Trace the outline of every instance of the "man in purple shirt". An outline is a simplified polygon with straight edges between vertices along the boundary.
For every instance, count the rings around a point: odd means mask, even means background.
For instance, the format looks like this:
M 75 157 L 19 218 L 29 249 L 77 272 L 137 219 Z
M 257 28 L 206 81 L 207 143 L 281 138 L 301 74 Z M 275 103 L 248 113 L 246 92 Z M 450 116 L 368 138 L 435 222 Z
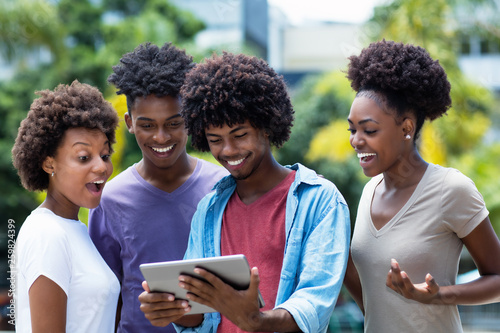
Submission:
M 223 168 L 188 155 L 186 151 L 187 135 L 183 120 L 179 113 L 179 91 L 187 73 L 194 65 L 190 56 L 169 43 L 160 48 L 149 43 L 138 46 L 134 51 L 124 55 L 113 69 L 114 73 L 107 79 L 119 89 L 117 93 L 126 95 L 128 111 L 124 118 L 130 133 L 134 134 L 142 153 L 142 159 L 118 175 L 105 186 L 100 205 L 89 213 L 89 233 L 97 248 L 121 283 L 121 294 L 117 314 L 118 332 L 176 332 L 170 325 L 167 329 L 153 327 L 141 311 L 138 297 L 142 290 L 143 277 L 139 269 L 141 263 L 182 259 L 186 250 L 191 220 L 198 203 L 212 188 L 215 183 L 229 173 Z

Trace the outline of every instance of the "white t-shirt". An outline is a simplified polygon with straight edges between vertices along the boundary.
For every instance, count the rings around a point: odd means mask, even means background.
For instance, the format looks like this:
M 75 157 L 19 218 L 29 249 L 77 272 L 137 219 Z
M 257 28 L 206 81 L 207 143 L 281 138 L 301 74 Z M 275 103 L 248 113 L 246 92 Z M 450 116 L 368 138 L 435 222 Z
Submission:
M 352 257 L 359 274 L 362 285 L 366 332 L 426 332 L 439 333 L 462 332 L 457 306 L 435 305 L 426 305 L 407 299 L 393 291 L 385 285 L 391 258 L 397 259 L 403 271 L 407 272 L 413 283 L 425 282 L 425 275 L 429 272 L 440 286 L 455 285 L 460 254 L 463 247 L 461 239 L 466 236 L 489 215 L 481 195 L 472 181 L 457 170 L 430 164 L 409 200 L 391 220 L 379 230 L 375 228 L 371 219 L 370 209 L 375 189 L 382 179 L 382 175 L 375 177 L 365 186 L 359 205 L 352 243 Z
M 66 332 L 80 332 L 84 333 L 95 332 L 114 332 L 117 303 L 120 288 L 119 283 L 115 275 L 106 264 L 91 241 L 85 225 L 79 221 L 63 218 L 44 208 L 37 208 L 28 217 L 22 226 L 17 239 L 15 252 L 16 266 L 15 270 L 16 278 L 15 308 L 16 318 L 16 332 L 31 332 L 31 324 L 28 292 L 31 286 L 38 277 L 42 275 L 50 279 L 60 286 L 67 295 L 67 307 Z

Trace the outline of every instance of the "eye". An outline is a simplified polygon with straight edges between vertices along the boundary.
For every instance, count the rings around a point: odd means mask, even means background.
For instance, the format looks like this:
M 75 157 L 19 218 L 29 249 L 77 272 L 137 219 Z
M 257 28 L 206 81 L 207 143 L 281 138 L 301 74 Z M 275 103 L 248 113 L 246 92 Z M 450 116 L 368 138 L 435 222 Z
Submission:
M 170 123 L 166 126 L 173 127 L 177 127 L 181 125 L 183 123 L 181 122 L 173 122 L 171 123 Z
M 247 135 L 247 133 L 244 133 L 242 134 L 234 136 L 237 138 L 241 138 Z
M 356 130 L 351 128 L 346 129 L 352 134 L 355 134 L 356 132 Z
M 106 155 L 101 155 L 102 160 L 104 161 L 108 161 L 110 159 L 111 155 L 109 154 L 104 154 Z
M 217 143 L 221 141 L 220 139 L 212 139 L 207 141 L 210 143 Z
M 83 155 L 85 156 L 80 156 L 78 157 L 80 161 L 81 160 L 83 162 L 87 161 L 89 158 L 89 156 Z
M 376 130 L 365 130 L 365 132 L 366 134 L 371 135 L 377 132 Z
M 146 124 L 141 124 L 140 127 L 146 129 L 152 128 L 152 125 L 150 124 L 144 123 Z

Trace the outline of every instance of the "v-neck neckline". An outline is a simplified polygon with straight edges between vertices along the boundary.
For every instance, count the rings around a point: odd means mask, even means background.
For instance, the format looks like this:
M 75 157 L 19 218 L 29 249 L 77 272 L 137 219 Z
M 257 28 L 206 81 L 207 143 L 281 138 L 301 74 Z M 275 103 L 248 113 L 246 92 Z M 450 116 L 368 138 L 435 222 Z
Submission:
M 381 179 L 373 186 L 370 197 L 370 203 L 368 212 L 369 220 L 369 227 L 371 232 L 375 237 L 379 237 L 383 235 L 391 229 L 401 218 L 415 202 L 422 192 L 429 177 L 431 170 L 435 167 L 429 163 L 424 174 L 418 183 L 415 189 L 410 197 L 400 210 L 385 224 L 379 229 L 376 228 L 373 222 L 372 215 L 372 207 L 374 195 L 377 187 L 382 181 L 384 179 L 383 176 L 379 178 Z

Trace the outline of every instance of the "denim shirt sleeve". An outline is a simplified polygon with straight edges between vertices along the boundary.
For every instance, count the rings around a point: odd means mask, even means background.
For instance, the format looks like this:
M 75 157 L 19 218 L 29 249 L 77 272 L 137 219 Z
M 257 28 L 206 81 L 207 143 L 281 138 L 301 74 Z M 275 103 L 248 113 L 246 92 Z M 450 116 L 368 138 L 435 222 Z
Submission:
M 213 192 L 207 195 L 201 200 L 193 217 L 191 227 L 187 248 L 184 259 L 201 258 L 207 257 L 220 256 L 220 247 L 215 246 L 220 242 L 220 225 L 225 204 L 234 188 L 229 185 L 228 189 L 220 192 Z M 205 313 L 202 323 L 196 327 L 185 327 L 174 324 L 173 325 L 177 332 L 184 332 L 215 333 L 220 322 L 220 313 Z
M 343 281 L 347 264 L 349 250 L 350 230 L 349 210 L 345 201 L 338 190 L 332 185 L 333 190 L 324 192 L 321 186 L 312 189 L 308 194 L 302 195 L 297 202 L 297 208 L 285 255 L 283 276 L 280 283 L 284 293 L 277 296 L 284 301 L 275 307 L 287 310 L 293 317 L 302 332 L 326 332 L 330 318 L 337 300 Z M 290 257 L 294 256 L 299 259 L 287 260 L 286 256 Z M 285 276 L 290 273 L 288 283 Z M 296 262 L 296 267 L 292 264 Z

